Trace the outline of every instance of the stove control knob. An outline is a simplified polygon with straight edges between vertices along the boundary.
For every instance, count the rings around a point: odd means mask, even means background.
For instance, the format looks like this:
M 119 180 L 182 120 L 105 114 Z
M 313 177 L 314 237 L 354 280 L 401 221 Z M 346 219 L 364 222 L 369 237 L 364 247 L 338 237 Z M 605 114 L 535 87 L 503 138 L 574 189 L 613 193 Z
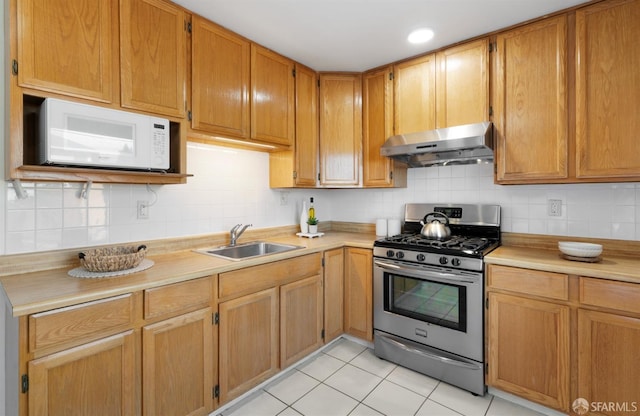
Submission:
M 439 263 L 443 265 L 446 265 L 448 262 L 448 258 L 443 256 L 439 258 Z
M 453 258 L 451 261 L 451 263 L 452 265 L 457 267 L 458 265 L 459 267 L 461 263 L 460 259 L 457 258 Z
M 425 261 L 426 258 L 424 254 L 418 254 L 417 256 L 417 260 L 421 262 Z
M 404 258 L 404 253 L 400 251 L 401 252 L 397 252 L 396 255 L 397 258 L 400 259 Z
M 393 250 L 388 250 L 386 254 L 388 255 L 386 256 L 391 258 L 394 257 L 395 254 Z

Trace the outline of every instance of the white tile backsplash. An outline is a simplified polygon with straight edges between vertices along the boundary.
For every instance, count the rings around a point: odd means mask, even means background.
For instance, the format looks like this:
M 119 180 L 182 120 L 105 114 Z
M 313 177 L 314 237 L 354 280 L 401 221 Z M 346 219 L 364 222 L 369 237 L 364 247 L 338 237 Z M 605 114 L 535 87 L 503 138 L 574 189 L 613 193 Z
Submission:
M 0 242 L 0 254 L 8 254 L 175 237 L 227 231 L 236 223 L 251 224 L 257 228 L 297 224 L 302 201 L 314 196 L 319 220 L 375 223 L 376 218 L 403 218 L 405 203 L 430 202 L 477 203 L 498 204 L 502 206 L 502 229 L 507 232 L 530 233 L 636 240 L 640 238 L 640 183 L 529 185 L 496 185 L 493 181 L 493 166 L 488 164 L 408 169 L 408 188 L 394 189 L 350 189 L 316 190 L 298 189 L 288 190 L 288 205 L 280 205 L 279 190 L 269 188 L 268 177 L 269 156 L 265 153 L 189 143 L 187 155 L 189 173 L 194 175 L 183 185 L 92 184 L 86 199 L 80 196 L 85 184 L 75 183 L 22 183 L 29 198 L 18 199 L 11 183 L 3 184 L 4 199 L 0 205 L 4 218 L 3 238 Z M 562 216 L 550 217 L 547 213 L 547 199 L 562 199 Z M 137 220 L 137 200 L 149 201 L 149 220 Z

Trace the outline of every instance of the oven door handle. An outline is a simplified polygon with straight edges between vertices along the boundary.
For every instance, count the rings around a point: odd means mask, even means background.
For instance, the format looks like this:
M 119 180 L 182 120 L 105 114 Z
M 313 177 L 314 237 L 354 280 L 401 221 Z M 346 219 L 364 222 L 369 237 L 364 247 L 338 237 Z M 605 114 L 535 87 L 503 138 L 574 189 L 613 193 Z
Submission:
M 439 361 L 443 363 L 474 370 L 483 370 L 481 365 L 469 363 L 462 361 L 438 355 L 419 349 L 410 347 L 402 343 L 390 338 L 383 335 L 378 335 L 381 341 L 386 342 L 407 352 L 417 354 L 429 359 Z
M 412 267 L 409 265 L 404 265 L 400 266 L 395 264 L 375 259 L 374 264 L 382 269 L 421 279 L 436 279 L 448 282 L 453 282 L 476 283 L 477 279 L 462 276 L 450 273 L 446 273 L 416 268 Z

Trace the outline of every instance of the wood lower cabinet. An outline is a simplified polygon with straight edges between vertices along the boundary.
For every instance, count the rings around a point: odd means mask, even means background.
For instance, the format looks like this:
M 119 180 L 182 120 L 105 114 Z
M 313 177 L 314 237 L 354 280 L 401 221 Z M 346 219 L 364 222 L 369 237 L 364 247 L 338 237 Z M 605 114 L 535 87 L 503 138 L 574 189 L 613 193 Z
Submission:
M 231 300 L 219 304 L 220 321 L 219 326 L 219 346 L 220 402 L 224 403 L 237 397 L 251 388 L 275 374 L 279 369 L 279 335 L 280 331 L 279 320 L 279 295 L 277 286 L 272 288 Z
M 144 327 L 142 333 L 143 415 L 155 416 L 172 415 L 208 415 L 213 408 L 213 390 L 214 382 L 213 325 L 211 307 L 202 310 L 178 316 Z
M 320 274 L 287 284 L 280 287 L 280 359 L 281 367 L 285 368 L 299 360 L 322 346 L 323 342 L 322 336 L 323 326 L 323 302 L 322 275 Z
M 28 414 L 35 416 L 134 415 L 138 413 L 136 403 L 137 385 L 139 374 L 136 368 L 136 335 L 133 330 L 125 332 L 33 360 L 28 363 L 29 384 L 28 405 Z
M 325 343 L 327 343 L 344 333 L 344 283 L 345 257 L 343 248 L 339 248 L 324 252 L 324 327 Z
M 556 409 L 566 411 L 569 400 L 569 324 L 570 308 L 564 305 L 503 294 L 489 293 L 488 328 L 489 354 L 488 358 L 489 368 L 487 381 L 489 385 Z
M 346 248 L 345 253 L 344 303 L 344 322 L 345 332 L 360 338 L 371 341 L 373 340 L 373 317 L 372 302 L 373 292 L 372 276 L 373 271 L 372 256 L 372 250 L 368 249 L 354 248 Z

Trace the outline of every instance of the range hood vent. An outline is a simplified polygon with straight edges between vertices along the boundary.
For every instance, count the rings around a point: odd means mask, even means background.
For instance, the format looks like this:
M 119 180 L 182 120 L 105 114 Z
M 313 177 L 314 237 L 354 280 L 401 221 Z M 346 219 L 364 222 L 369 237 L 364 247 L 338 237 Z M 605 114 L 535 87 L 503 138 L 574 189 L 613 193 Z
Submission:
M 386 156 L 412 167 L 421 167 L 439 165 L 493 163 L 493 126 L 491 122 L 483 122 L 426 131 L 393 136 L 387 139 L 380 151 L 381 155 Z

